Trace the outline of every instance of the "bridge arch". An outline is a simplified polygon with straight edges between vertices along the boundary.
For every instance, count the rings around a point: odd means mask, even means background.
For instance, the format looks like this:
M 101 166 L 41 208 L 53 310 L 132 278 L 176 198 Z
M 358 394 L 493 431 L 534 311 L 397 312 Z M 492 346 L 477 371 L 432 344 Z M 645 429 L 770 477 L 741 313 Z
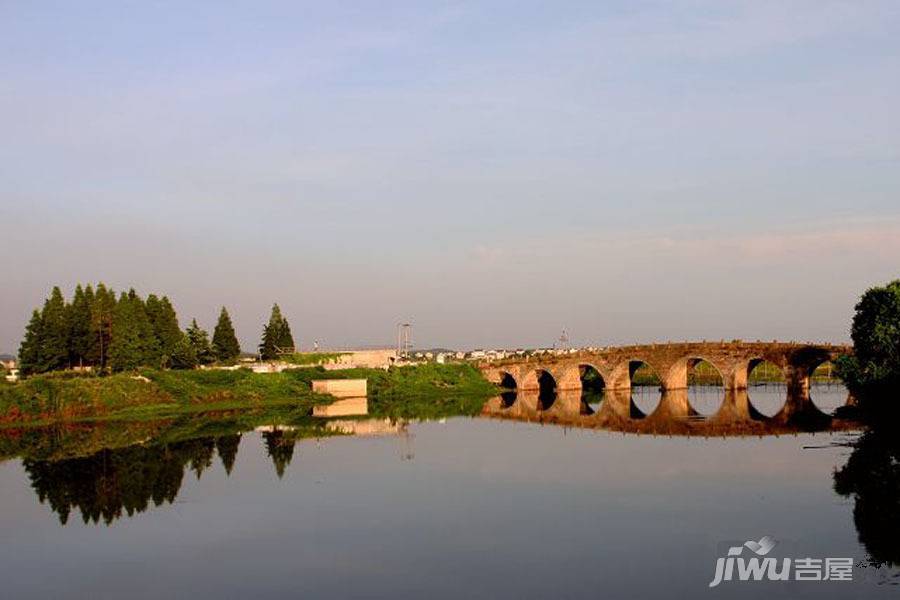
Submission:
M 557 380 L 549 370 L 538 368 L 530 371 L 525 375 L 522 386 L 522 389 L 528 392 L 537 392 L 538 396 L 538 404 L 537 408 L 540 410 L 546 410 L 550 408 L 556 400 L 557 390 Z
M 510 372 L 506 371 L 500 371 L 498 374 L 499 382 L 499 386 L 506 390 L 514 390 L 518 388 L 518 385 L 514 376 Z
M 659 371 L 655 366 L 640 358 L 628 359 L 626 364 L 627 386 L 631 391 L 631 403 L 634 408 L 633 413 L 637 415 L 649 415 L 654 412 L 659 405 L 661 398 L 661 392 L 663 380 Z
M 661 385 L 662 380 L 658 370 L 645 359 L 637 357 L 625 358 L 616 362 L 609 371 L 609 377 L 605 379 L 607 389 L 628 389 L 638 385 Z M 649 380 L 648 375 L 656 376 Z M 637 374 L 637 380 L 634 378 Z
M 704 356 L 696 355 L 684 359 L 683 364 L 684 382 L 688 392 L 688 406 L 693 416 L 711 417 L 721 409 L 725 399 L 725 372 L 716 362 Z M 676 369 L 681 368 L 681 365 L 676 365 Z
M 697 385 L 724 386 L 725 378 L 725 373 L 722 368 L 714 361 L 702 356 L 693 356 L 686 359 L 686 365 L 687 369 L 686 378 L 688 386 Z
M 692 385 L 703 384 L 709 384 L 723 386 L 726 380 L 726 375 L 729 371 L 728 366 L 722 364 L 708 356 L 694 352 L 689 352 L 660 365 L 663 369 L 659 372 L 663 389 L 668 390 L 686 389 Z M 696 381 L 698 373 L 702 377 L 701 381 Z
M 663 382 L 661 375 L 658 369 L 645 360 L 641 359 L 632 359 L 628 361 L 628 371 L 631 387 L 638 386 L 648 386 L 661 387 Z
M 792 361 L 787 368 L 789 402 L 793 400 L 801 405 L 806 404 L 808 409 L 830 416 L 840 406 L 846 403 L 846 401 L 836 403 L 830 402 L 827 394 L 823 393 L 817 402 L 817 395 L 812 389 L 812 385 L 815 379 L 817 371 L 824 365 L 832 365 L 832 357 L 817 353 L 809 353 L 798 360 Z
M 561 374 L 557 386 L 558 390 L 565 390 L 586 391 L 588 390 L 597 391 L 601 390 L 607 386 L 606 382 L 607 378 L 598 366 L 589 362 L 579 362 L 568 367 Z
M 786 382 L 786 376 L 784 367 L 764 357 L 761 356 L 750 359 L 747 364 L 746 375 L 747 385 L 755 385 L 769 383 L 773 383 L 782 384 Z

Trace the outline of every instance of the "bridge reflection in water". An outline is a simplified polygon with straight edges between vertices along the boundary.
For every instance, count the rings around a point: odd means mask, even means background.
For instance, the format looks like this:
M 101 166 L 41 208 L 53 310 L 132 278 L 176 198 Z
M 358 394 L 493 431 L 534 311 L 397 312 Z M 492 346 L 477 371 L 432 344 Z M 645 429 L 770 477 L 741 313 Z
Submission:
M 493 398 L 483 405 L 481 417 L 641 434 L 718 437 L 776 435 L 804 432 L 853 430 L 860 428 L 857 423 L 846 421 L 824 412 L 815 406 L 808 393 L 792 393 L 788 387 L 783 406 L 772 416 L 765 415 L 754 407 L 747 389 L 723 390 L 721 403 L 713 413 L 704 416 L 692 406 L 689 389 L 662 390 L 658 404 L 651 412 L 645 413 L 634 401 L 632 390 L 606 390 L 597 396 L 586 395 L 580 391 L 559 391 L 549 394 L 533 391 L 510 391 Z

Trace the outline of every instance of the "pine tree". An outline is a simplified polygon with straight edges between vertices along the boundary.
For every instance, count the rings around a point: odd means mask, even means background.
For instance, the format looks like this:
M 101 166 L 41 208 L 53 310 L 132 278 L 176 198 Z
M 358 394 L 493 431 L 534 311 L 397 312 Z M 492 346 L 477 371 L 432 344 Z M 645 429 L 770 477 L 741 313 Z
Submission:
M 259 348 L 260 353 L 263 360 L 271 360 L 276 358 L 280 352 L 293 350 L 295 345 L 288 322 L 282 315 L 278 305 L 274 303 L 268 324 L 264 326 L 262 338 Z
M 145 301 L 136 293 L 134 289 L 131 289 L 128 295 L 135 314 L 136 325 L 141 341 L 141 366 L 155 365 L 159 365 L 159 358 L 160 354 L 159 345 L 154 329 L 147 312 Z
M 280 350 L 285 351 L 294 351 L 295 345 L 290 326 L 286 318 L 282 317 L 278 331 L 277 339 L 276 343 Z
M 156 327 L 157 334 L 163 354 L 171 354 L 179 343 L 183 336 L 175 309 L 167 296 L 163 296 L 160 301 L 161 308 L 160 319 Z
M 180 332 L 180 337 L 173 350 L 169 360 L 169 366 L 173 369 L 193 369 L 197 367 L 198 363 L 197 355 L 186 333 Z
M 87 363 L 90 350 L 92 345 L 91 324 L 91 305 L 93 301 L 93 289 L 89 286 L 85 289 L 78 283 L 71 303 L 68 308 L 68 323 L 69 327 L 68 338 L 68 345 L 69 363 L 73 366 L 84 367 Z
M 271 323 L 264 325 L 261 342 L 258 347 L 261 360 L 274 360 L 278 355 L 275 342 L 275 331 Z
M 100 282 L 95 289 L 93 301 L 91 305 L 91 346 L 87 356 L 91 364 L 96 365 L 101 369 L 105 369 L 108 363 L 109 349 L 112 339 L 112 324 L 117 303 L 115 292 Z
M 225 307 L 223 305 L 212 339 L 212 350 L 217 360 L 221 362 L 228 362 L 236 360 L 240 354 L 240 346 L 235 334 L 231 319 Z
M 145 306 L 147 314 L 156 342 L 157 355 L 154 363 L 160 366 L 170 366 L 171 358 L 183 335 L 179 327 L 175 311 L 167 297 L 160 299 L 154 294 L 150 294 L 147 298 Z
M 209 340 L 208 333 L 197 325 L 196 319 L 193 319 L 191 324 L 187 329 L 186 334 L 191 345 L 196 355 L 198 363 L 202 365 L 211 364 L 215 360 Z
M 56 285 L 52 290 L 51 295 L 45 302 L 41 314 L 42 322 L 41 355 L 43 360 L 39 370 L 46 371 L 66 368 L 69 364 L 69 328 L 67 307 L 60 288 Z
M 114 311 L 112 330 L 112 338 L 109 351 L 109 364 L 112 370 L 117 371 L 128 370 L 154 363 L 158 355 L 158 346 L 143 301 L 134 291 L 130 290 L 128 294 L 121 295 Z
M 29 322 L 26 328 L 25 334 L 20 345 L 18 356 L 20 373 L 24 376 L 40 372 L 41 365 L 43 364 L 42 349 L 43 327 L 41 313 L 35 309 Z

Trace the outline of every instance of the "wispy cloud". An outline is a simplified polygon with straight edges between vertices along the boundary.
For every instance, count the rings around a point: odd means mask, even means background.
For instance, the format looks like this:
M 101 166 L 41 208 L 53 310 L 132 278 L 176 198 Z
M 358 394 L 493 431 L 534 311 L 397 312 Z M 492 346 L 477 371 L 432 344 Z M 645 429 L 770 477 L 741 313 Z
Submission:
M 575 256 L 589 256 L 598 261 L 621 260 L 622 255 L 663 257 L 668 263 L 681 262 L 688 265 L 700 260 L 707 264 L 756 265 L 775 265 L 790 261 L 842 258 L 895 260 L 900 265 L 900 218 L 887 217 L 876 221 L 866 219 L 812 222 L 798 227 L 767 231 L 744 232 L 700 230 L 681 227 L 679 234 L 620 232 L 595 236 L 573 235 L 542 237 L 527 236 L 512 243 L 493 244 L 481 243 L 471 248 L 470 259 L 484 266 L 493 267 L 529 262 L 549 262 L 570 259 Z

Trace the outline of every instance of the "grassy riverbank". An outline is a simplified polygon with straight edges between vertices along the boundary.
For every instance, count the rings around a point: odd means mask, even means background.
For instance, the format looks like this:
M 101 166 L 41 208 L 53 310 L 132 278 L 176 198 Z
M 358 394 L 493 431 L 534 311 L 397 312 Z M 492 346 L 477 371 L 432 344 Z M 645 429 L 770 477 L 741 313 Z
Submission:
M 310 382 L 315 379 L 342 378 L 366 378 L 369 383 L 370 415 L 381 416 L 434 418 L 455 414 L 472 414 L 497 390 L 469 365 L 422 365 L 388 370 L 354 369 L 327 371 L 319 367 L 289 369 L 280 373 L 260 374 L 242 369 L 230 371 L 221 370 L 165 371 L 148 369 L 102 377 L 64 373 L 36 376 L 15 384 L 0 386 L 0 427 L 100 420 L 155 420 L 208 411 L 234 411 L 281 407 L 293 412 L 305 414 L 315 405 L 333 401 L 332 397 L 312 393 Z

